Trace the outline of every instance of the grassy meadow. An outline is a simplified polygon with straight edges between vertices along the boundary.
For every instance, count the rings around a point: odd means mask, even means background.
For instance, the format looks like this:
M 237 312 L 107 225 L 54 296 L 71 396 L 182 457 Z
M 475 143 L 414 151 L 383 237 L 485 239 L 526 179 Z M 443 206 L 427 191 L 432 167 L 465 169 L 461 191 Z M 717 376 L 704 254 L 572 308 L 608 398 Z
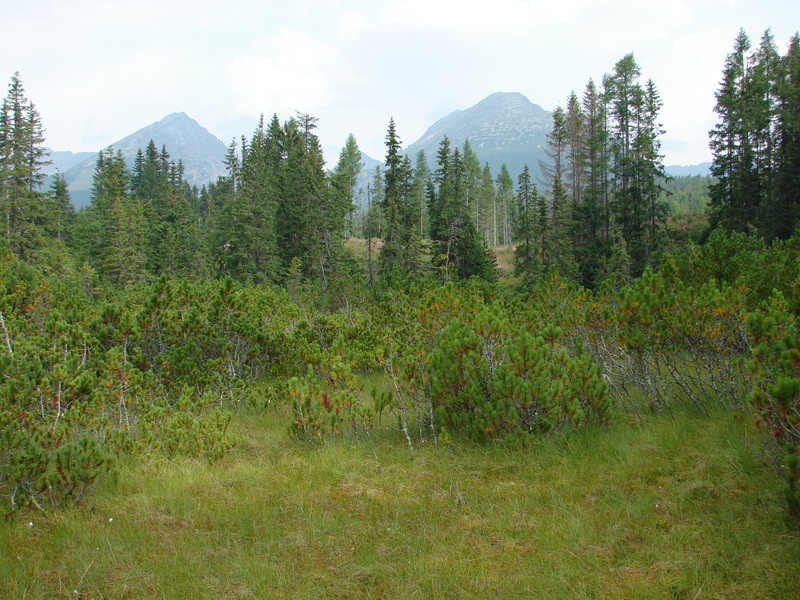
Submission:
M 237 447 L 218 463 L 153 458 L 143 463 L 118 465 L 117 473 L 82 504 L 47 513 L 29 512 L 0 522 L 0 598 L 162 599 L 281 598 L 301 599 L 366 598 L 719 599 L 800 598 L 800 533 L 788 520 L 777 475 L 762 456 L 760 437 L 748 417 L 740 413 L 667 416 L 545 437 L 521 452 L 498 445 L 421 447 L 412 451 L 390 432 L 373 447 L 341 438 L 316 449 L 287 437 L 288 408 L 279 407 L 255 414 L 239 414 L 232 422 Z

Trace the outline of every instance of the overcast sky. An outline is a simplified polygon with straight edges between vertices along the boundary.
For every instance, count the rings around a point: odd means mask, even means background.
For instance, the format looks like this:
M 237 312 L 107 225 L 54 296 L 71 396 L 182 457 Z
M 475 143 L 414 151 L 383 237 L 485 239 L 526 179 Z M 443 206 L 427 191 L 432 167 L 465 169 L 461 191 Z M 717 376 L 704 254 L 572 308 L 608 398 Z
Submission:
M 383 141 L 389 118 L 394 116 L 403 145 L 416 141 L 433 122 L 453 111 L 469 107 L 495 91 L 519 92 L 549 111 L 562 104 L 573 89 L 580 94 L 591 77 L 599 81 L 625 53 L 634 52 L 644 80 L 653 79 L 663 98 L 665 164 L 695 164 L 710 159 L 706 134 L 714 123 L 714 96 L 726 57 L 740 28 L 757 44 L 764 30 L 770 27 L 782 55 L 791 36 L 800 28 L 800 0 L 343 0 L 226 1 L 216 0 L 0 0 L 0 76 L 7 81 L 18 70 L 29 98 L 36 104 L 46 127 L 47 145 L 57 150 L 95 151 L 173 112 L 186 112 L 227 144 L 233 137 L 250 136 L 261 113 L 287 118 L 297 110 L 319 117 L 319 133 L 329 161 L 335 161 L 348 133 L 353 132 L 362 150 L 378 159 L 384 155 Z

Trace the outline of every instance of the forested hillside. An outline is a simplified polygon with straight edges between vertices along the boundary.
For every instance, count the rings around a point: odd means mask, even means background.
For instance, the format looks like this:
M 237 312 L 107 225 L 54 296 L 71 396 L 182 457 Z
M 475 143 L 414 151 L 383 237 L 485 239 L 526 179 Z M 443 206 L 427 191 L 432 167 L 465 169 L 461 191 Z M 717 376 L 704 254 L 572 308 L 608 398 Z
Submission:
M 659 91 L 630 53 L 555 110 L 538 182 L 528 164 L 514 182 L 507 168 L 481 165 L 468 140 L 458 147 L 444 136 L 434 159 L 402 154 L 401 125 L 388 121 L 385 160 L 374 172 L 365 209 L 353 202 L 363 161 L 355 136 L 347 138 L 334 169 L 326 170 L 314 117 L 301 113 L 285 121 L 262 117 L 249 135 L 228 147 L 224 176 L 202 188 L 188 184 L 181 164 L 151 141 L 138 151 L 132 170 L 113 147 L 97 155 L 90 205 L 75 212 L 62 174 L 42 193 L 46 155 L 43 125 L 16 72 L 0 108 L 0 448 L 0 574 L 4 597 L 184 597 L 202 589 L 202 597 L 348 597 L 458 597 L 461 592 L 516 598 L 515 572 L 528 589 L 548 589 L 548 597 L 794 597 L 799 585 L 796 523 L 800 504 L 800 37 L 781 56 L 767 31 L 755 50 L 742 31 L 726 63 L 717 95 L 718 124 L 710 134 L 714 177 L 668 178 L 662 165 Z M 684 215 L 706 224 L 695 238 L 671 229 L 669 217 Z M 470 566 L 470 552 L 483 556 L 480 568 Z M 432 559 L 417 563 L 412 546 Z M 248 581 L 237 593 L 229 581 Z

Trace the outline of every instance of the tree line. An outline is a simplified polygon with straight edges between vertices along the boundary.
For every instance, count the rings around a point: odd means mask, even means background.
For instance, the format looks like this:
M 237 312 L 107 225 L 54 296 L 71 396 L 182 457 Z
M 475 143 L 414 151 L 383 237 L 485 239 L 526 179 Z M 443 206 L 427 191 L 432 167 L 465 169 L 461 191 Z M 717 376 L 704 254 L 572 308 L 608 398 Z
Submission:
M 370 206 L 360 216 L 354 204 L 357 181 L 363 166 L 356 139 L 350 135 L 333 170 L 326 171 L 314 117 L 302 113 L 282 123 L 275 115 L 267 124 L 262 116 L 251 137 L 231 142 L 225 162 L 227 174 L 202 189 L 190 187 L 183 178 L 183 166 L 152 142 L 139 152 L 130 170 L 119 152 L 109 148 L 98 154 L 90 207 L 74 213 L 63 175 L 57 173 L 48 192 L 41 189 L 47 160 L 42 122 L 34 104 L 27 99 L 18 73 L 14 74 L 0 112 L 0 188 L 6 245 L 15 255 L 48 271 L 124 284 L 163 274 L 172 277 L 220 277 L 283 284 L 305 280 L 327 288 L 346 280 L 387 287 L 418 278 L 497 278 L 492 247 L 512 246 L 517 280 L 527 288 L 550 272 L 592 289 L 611 276 L 624 283 L 657 263 L 665 248 L 669 190 L 680 191 L 665 174 L 661 151 L 660 96 L 653 80 L 641 81 L 641 69 L 631 53 L 619 60 L 599 84 L 590 79 L 580 97 L 574 91 L 554 112 L 545 161 L 522 170 L 515 183 L 505 165 L 495 177 L 488 165 L 482 166 L 468 140 L 458 149 L 444 138 L 432 166 L 423 152 L 412 160 L 403 154 L 394 119 L 388 124 L 385 163 L 377 168 L 368 192 Z M 800 185 L 800 44 L 796 35 L 782 57 L 768 31 L 754 51 L 742 30 L 727 60 L 717 95 L 718 124 L 709 134 L 714 159 L 709 189 L 711 226 L 736 231 L 754 230 L 768 239 L 789 237 L 798 219 L 797 190 Z M 351 234 L 370 240 L 366 269 L 356 262 L 344 243 Z M 681 200 L 689 207 L 701 208 L 704 197 Z M 372 252 L 375 237 L 381 241 L 380 252 Z
M 552 132 L 548 135 L 548 161 L 539 164 L 540 181 L 527 165 L 515 183 L 504 164 L 495 180 L 488 164 L 482 167 L 468 140 L 455 150 L 446 137 L 437 151 L 435 168 L 431 169 L 423 152 L 418 153 L 413 168 L 409 158 L 400 156 L 395 125 L 391 121 L 387 138 L 388 151 L 384 170 L 377 169 L 370 188 L 378 191 L 363 220 L 363 236 L 398 238 L 397 204 L 404 205 L 406 237 L 430 240 L 431 265 L 466 276 L 493 277 L 492 267 L 485 262 L 486 247 L 514 245 L 516 274 L 524 286 L 539 280 L 551 270 L 570 280 L 591 287 L 613 274 L 623 280 L 641 274 L 646 266 L 655 264 L 663 247 L 663 230 L 669 208 L 662 198 L 668 182 L 660 153 L 662 128 L 657 119 L 662 104 L 654 82 L 640 83 L 640 68 L 631 54 L 616 63 L 613 73 L 603 77 L 602 87 L 590 80 L 580 101 L 574 92 L 568 99 L 566 110 L 560 107 L 554 111 Z M 408 248 L 410 258 L 420 253 Z M 412 258 L 407 270 L 415 271 Z
M 757 48 L 753 49 L 746 33 L 742 29 L 736 39 L 733 51 L 727 56 L 722 79 L 716 95 L 717 125 L 710 131 L 710 143 L 713 155 L 712 175 L 717 179 L 710 187 L 712 225 L 732 231 L 746 232 L 751 228 L 768 240 L 788 238 L 794 231 L 800 216 L 798 205 L 798 191 L 800 187 L 800 36 L 792 36 L 786 55 L 780 55 L 769 30 L 765 31 Z

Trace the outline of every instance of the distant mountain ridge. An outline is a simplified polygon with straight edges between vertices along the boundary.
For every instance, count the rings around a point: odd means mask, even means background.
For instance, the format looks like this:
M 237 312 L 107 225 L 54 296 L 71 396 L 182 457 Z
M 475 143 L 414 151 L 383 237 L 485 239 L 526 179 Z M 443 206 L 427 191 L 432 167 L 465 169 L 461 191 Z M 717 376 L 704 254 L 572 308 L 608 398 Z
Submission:
M 406 148 L 405 152 L 413 161 L 420 150 L 424 151 L 432 171 L 436 169 L 436 154 L 439 144 L 446 134 L 453 147 L 461 147 L 468 138 L 482 165 L 488 162 L 495 178 L 505 163 L 515 182 L 524 165 L 529 165 L 535 181 L 539 174 L 539 160 L 546 161 L 547 135 L 552 127 L 552 113 L 533 103 L 520 93 L 496 92 L 469 108 L 455 111 L 437 121 L 417 140 Z M 203 186 L 225 174 L 224 161 L 228 146 L 183 112 L 176 112 L 139 130 L 110 145 L 113 149 L 121 151 L 128 166 L 132 168 L 137 151 L 146 148 L 151 138 L 159 150 L 165 146 L 173 161 L 182 160 L 185 170 L 185 178 L 192 185 Z M 48 150 L 51 163 L 43 171 L 51 177 L 57 170 L 65 174 L 73 204 L 78 208 L 89 204 L 97 153 Z M 376 165 L 382 165 L 381 161 L 362 155 L 364 166 L 356 187 L 362 191 L 355 203 L 366 205 L 367 185 L 372 182 Z M 709 175 L 710 162 L 697 165 L 664 167 L 668 174 L 674 176 Z
M 696 165 L 669 165 L 665 167 L 665 171 L 670 176 L 675 177 L 698 176 L 696 175 L 706 176 L 710 176 L 710 170 L 712 163 L 710 162 L 704 162 Z
M 49 148 L 45 148 L 48 158 L 51 162 L 43 167 L 42 171 L 45 175 L 50 176 L 58 172 L 64 173 L 73 167 L 79 164 L 90 157 L 96 157 L 96 153 L 92 152 L 84 152 L 74 153 L 70 151 L 55 151 Z
M 418 140 L 408 146 L 405 153 L 413 159 L 421 150 L 425 152 L 430 168 L 435 169 L 436 152 L 442 139 L 447 135 L 452 147 L 461 147 L 467 138 L 482 164 L 489 163 L 495 178 L 502 164 L 506 164 L 514 180 L 526 163 L 535 175 L 539 171 L 538 162 L 546 158 L 545 151 L 547 140 L 546 136 L 552 130 L 552 113 L 533 103 L 521 93 L 495 92 L 468 109 L 455 111 L 434 123 Z
M 138 149 L 144 150 L 152 138 L 159 151 L 164 146 L 173 162 L 181 160 L 185 169 L 184 178 L 192 185 L 201 186 L 216 180 L 218 176 L 224 174 L 224 160 L 227 150 L 226 145 L 184 112 L 171 114 L 156 122 L 141 129 L 110 145 L 115 150 L 121 152 L 129 168 L 133 166 Z M 98 153 L 50 152 L 55 167 L 57 160 L 64 165 L 81 156 L 79 161 L 63 171 L 73 204 L 78 208 L 90 204 L 93 177 Z

